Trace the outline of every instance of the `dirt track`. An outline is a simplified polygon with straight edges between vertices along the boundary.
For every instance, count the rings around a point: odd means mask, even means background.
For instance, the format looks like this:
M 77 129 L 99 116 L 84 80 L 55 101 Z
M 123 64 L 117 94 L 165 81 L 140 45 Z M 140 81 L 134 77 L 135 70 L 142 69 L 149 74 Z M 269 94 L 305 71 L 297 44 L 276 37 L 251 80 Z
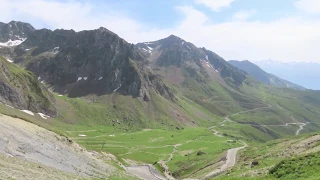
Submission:
M 69 142 L 67 138 L 63 137 L 45 129 L 25 121 L 0 114 L 0 179 L 6 179 L 14 177 L 17 179 L 48 179 L 52 178 L 57 179 L 74 179 L 70 177 L 86 178 L 93 177 L 107 178 L 109 173 L 115 169 L 98 159 L 98 153 L 88 152 L 83 149 L 77 144 L 73 142 Z M 38 169 L 31 167 L 39 167 Z

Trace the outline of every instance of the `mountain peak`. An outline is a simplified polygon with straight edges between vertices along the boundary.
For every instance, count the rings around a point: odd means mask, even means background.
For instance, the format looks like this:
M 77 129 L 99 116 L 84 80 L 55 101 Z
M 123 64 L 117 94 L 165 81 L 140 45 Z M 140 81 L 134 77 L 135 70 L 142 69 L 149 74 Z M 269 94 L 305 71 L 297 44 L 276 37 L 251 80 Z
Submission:
M 183 40 L 183 39 L 179 37 L 174 35 L 171 35 L 166 38 L 162 39 L 162 41 L 167 41 L 172 43 L 177 42 L 185 42 L 185 40 Z
M 34 31 L 35 31 L 35 28 L 32 26 L 30 24 L 17 21 L 10 21 L 10 22 L 6 24 L 4 23 L 0 23 L 0 42 L 5 43 L 1 45 L 8 46 L 12 46 L 17 45 L 21 43 Z
M 172 34 L 165 39 L 170 39 L 183 40 L 181 38 L 175 35 Z
M 100 31 L 110 31 L 108 29 L 104 27 L 101 27 L 96 30 Z
M 30 29 L 34 31 L 35 29 L 31 24 L 19 21 L 11 20 L 13 21 L 11 21 L 7 24 L 12 26 L 13 25 L 17 28 L 26 28 Z
M 24 23 L 22 22 L 13 20 L 8 23 L 9 24 L 13 24 L 20 23 Z

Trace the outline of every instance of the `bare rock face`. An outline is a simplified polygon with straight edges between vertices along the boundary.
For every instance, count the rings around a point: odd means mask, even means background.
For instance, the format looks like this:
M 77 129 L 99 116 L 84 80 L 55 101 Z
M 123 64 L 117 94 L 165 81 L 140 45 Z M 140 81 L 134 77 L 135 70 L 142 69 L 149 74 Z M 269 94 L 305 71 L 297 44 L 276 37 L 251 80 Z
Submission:
M 0 102 L 14 107 L 18 109 L 28 110 L 32 111 L 36 113 L 43 113 L 52 116 L 56 116 L 56 110 L 54 105 L 55 103 L 54 98 L 51 93 L 47 91 L 41 83 L 39 83 L 37 79 L 32 73 L 19 68 L 15 65 L 0 57 Z

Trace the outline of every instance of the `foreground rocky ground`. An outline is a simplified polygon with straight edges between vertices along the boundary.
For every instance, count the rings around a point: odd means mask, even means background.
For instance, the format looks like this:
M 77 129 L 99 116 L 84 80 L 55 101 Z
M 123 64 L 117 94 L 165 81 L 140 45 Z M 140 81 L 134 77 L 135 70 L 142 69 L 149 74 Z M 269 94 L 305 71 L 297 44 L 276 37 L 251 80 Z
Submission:
M 52 179 L 70 179 L 107 178 L 116 171 L 115 167 L 108 164 L 99 157 L 102 155 L 95 152 L 88 152 L 75 143 L 65 137 L 56 134 L 43 128 L 19 119 L 3 115 L 0 114 L 0 179 Z

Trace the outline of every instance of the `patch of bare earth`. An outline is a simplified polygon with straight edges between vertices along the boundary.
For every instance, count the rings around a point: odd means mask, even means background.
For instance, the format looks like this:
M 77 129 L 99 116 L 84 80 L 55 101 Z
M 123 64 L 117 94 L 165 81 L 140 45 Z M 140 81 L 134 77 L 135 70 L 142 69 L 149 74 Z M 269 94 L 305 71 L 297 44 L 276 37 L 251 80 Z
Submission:
M 319 146 L 317 145 L 320 141 L 320 135 L 315 135 L 310 137 L 309 137 L 300 141 L 297 143 L 291 145 L 283 151 L 281 153 L 282 156 L 288 156 L 303 154 L 312 152 L 316 152 L 320 150 Z

